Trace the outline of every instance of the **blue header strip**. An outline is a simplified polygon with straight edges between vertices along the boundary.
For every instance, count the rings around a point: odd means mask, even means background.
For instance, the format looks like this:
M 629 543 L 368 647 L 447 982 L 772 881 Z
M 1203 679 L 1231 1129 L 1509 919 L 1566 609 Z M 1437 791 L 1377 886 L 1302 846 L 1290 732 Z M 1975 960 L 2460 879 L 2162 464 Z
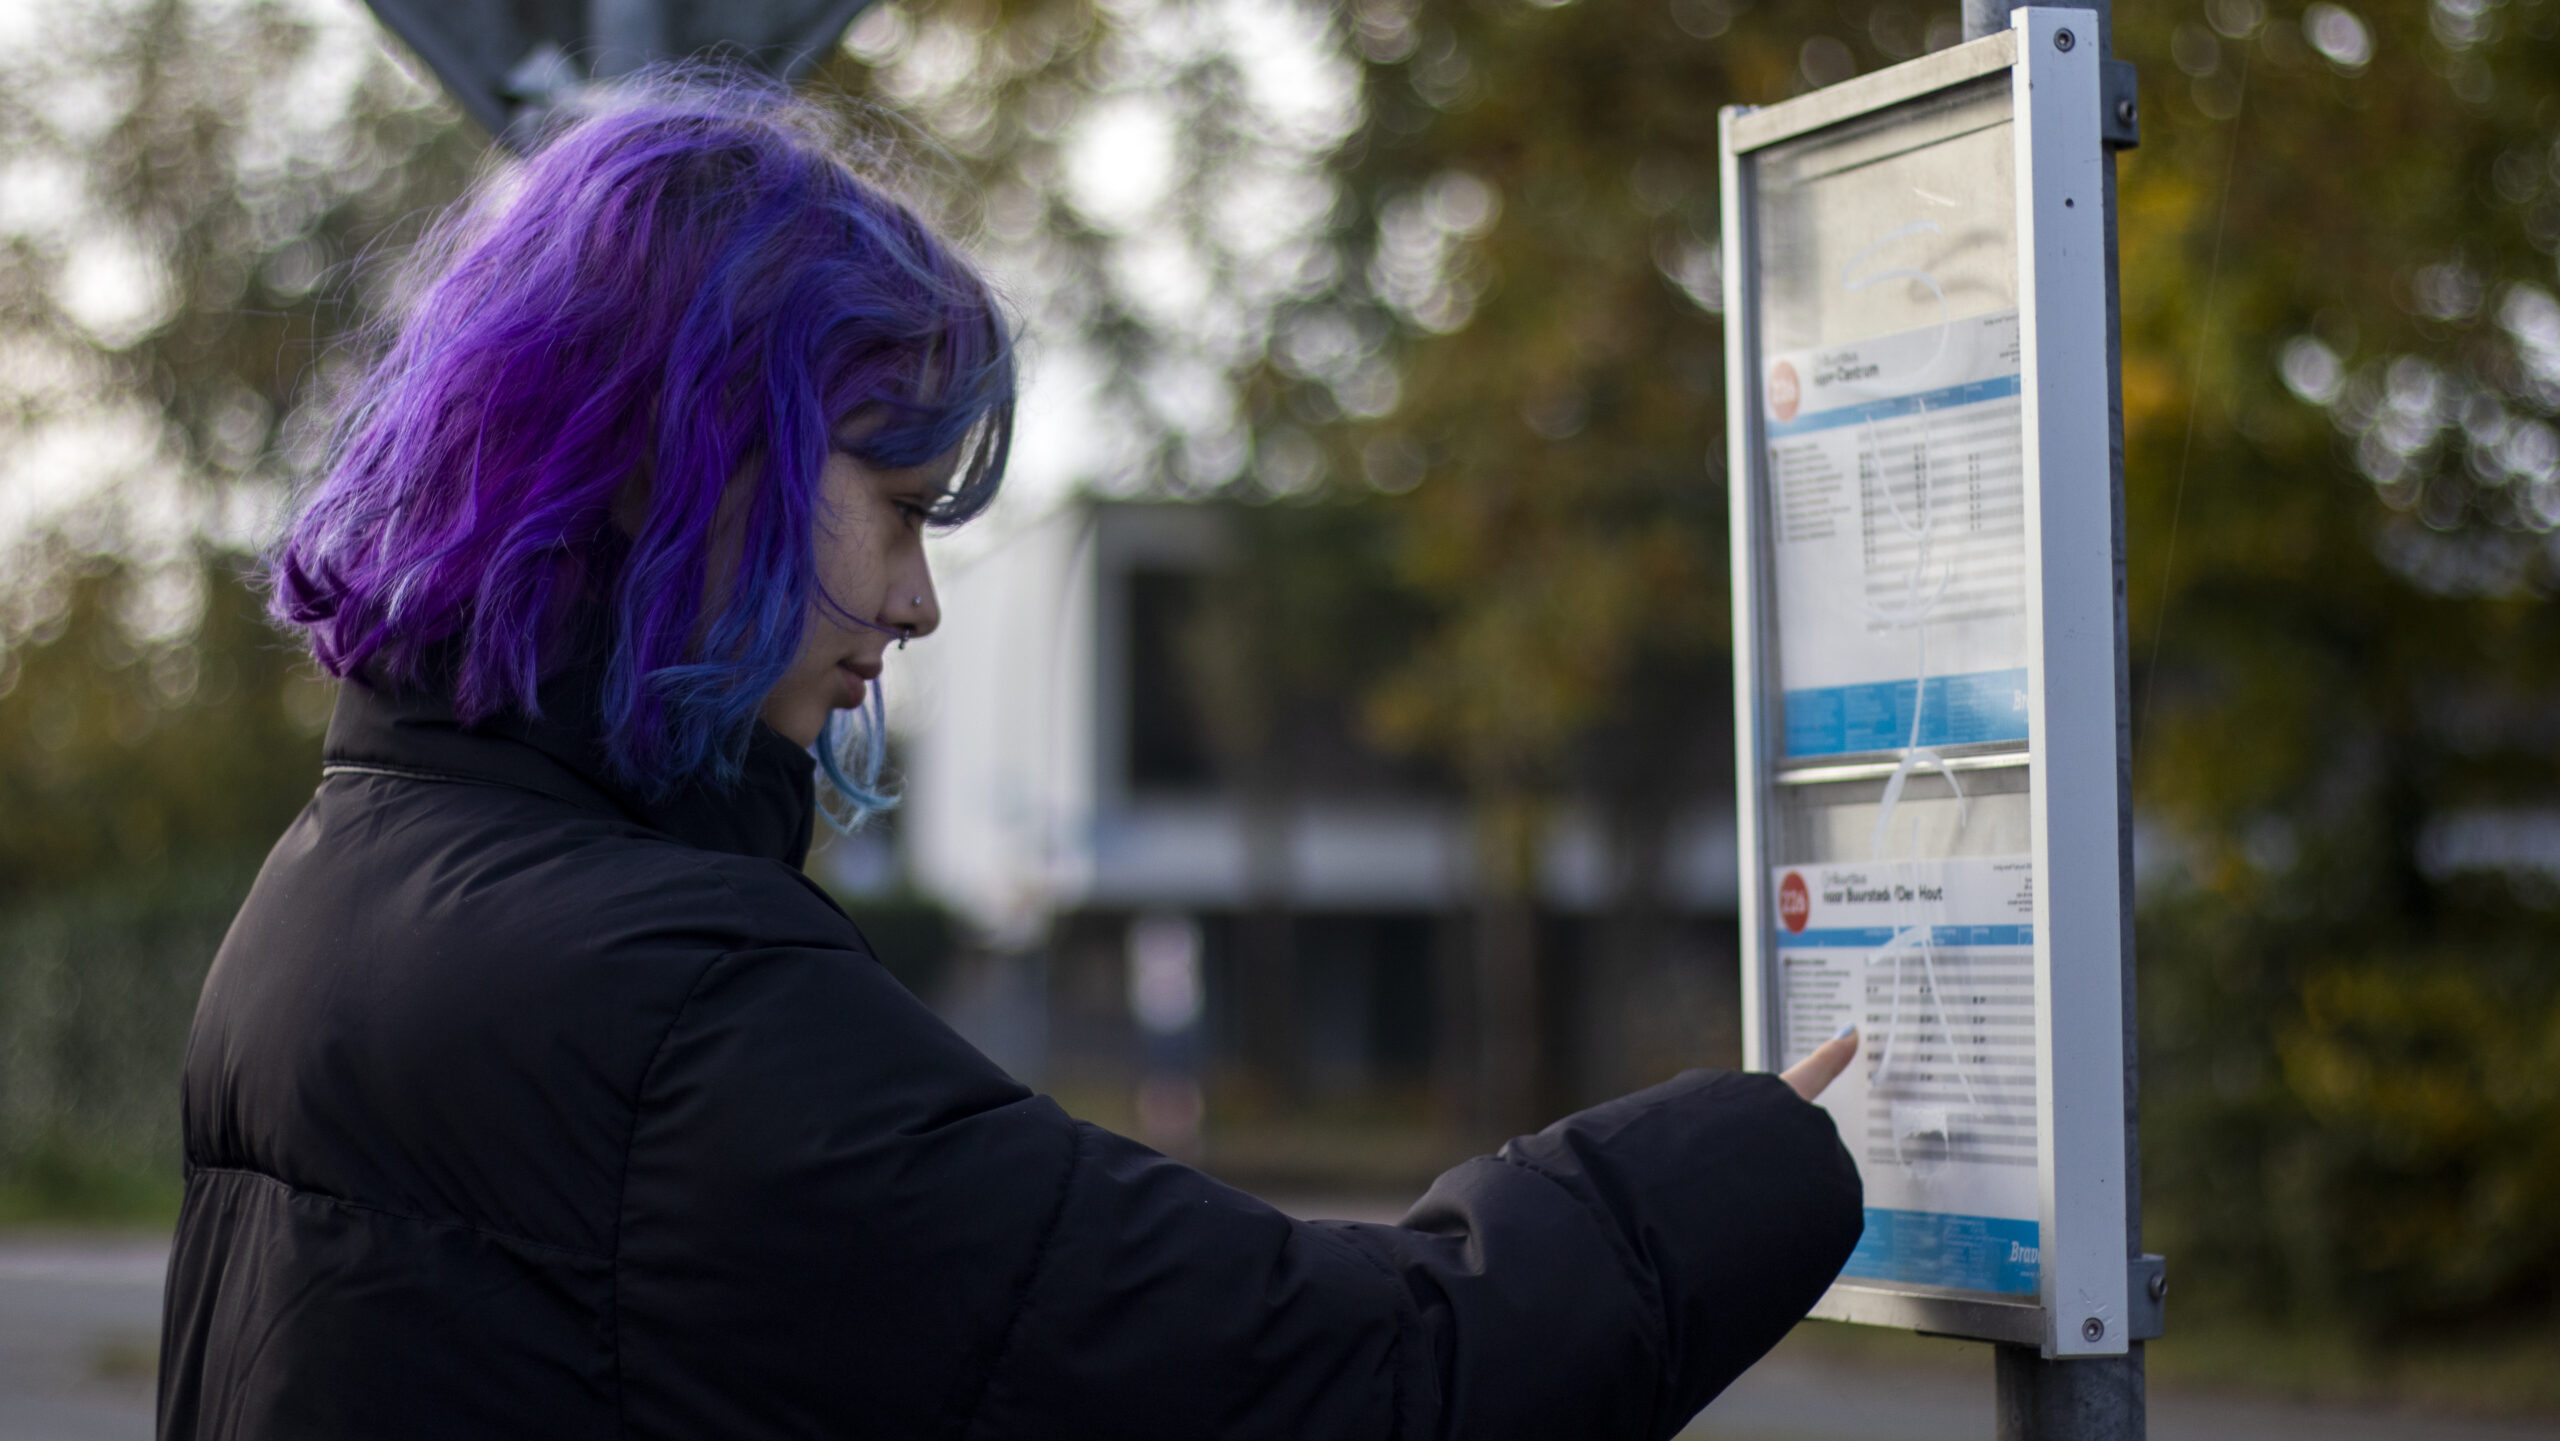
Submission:
M 2018 395 L 2021 389 L 2021 375 L 2010 374 L 1906 396 L 1888 398 L 1802 414 L 1787 422 L 1769 422 L 1764 431 L 1765 438 L 1776 439 L 1874 420 L 1885 420 L 1929 410 L 1940 410 Z
M 1793 934 L 1781 928 L 1777 935 L 1778 948 L 1873 949 L 1887 944 L 1911 928 L 1876 927 L 1815 928 Z M 2033 926 L 2022 925 L 1939 925 L 1931 928 L 1930 944 L 1938 947 L 2027 946 L 2033 944 Z
M 1913 743 L 1912 713 L 1920 688 L 1912 679 L 1792 690 L 1784 692 L 1783 730 L 1786 756 L 1807 757 L 1898 750 Z M 2027 670 L 2022 668 L 1929 677 L 1917 744 L 1926 747 L 2028 739 Z
M 1895 927 L 1885 927 L 1811 929 L 1798 933 L 1790 933 L 1781 928 L 1776 943 L 1782 948 L 1841 948 L 1870 949 L 1889 943 L 1899 933 Z
M 1980 1217 L 1868 1207 L 1865 1211 L 1865 1228 L 1842 1273 L 1843 1277 L 1929 1285 L 2005 1295 L 2031 1295 L 2036 1292 L 2040 1267 L 2040 1225 L 2036 1221 Z
M 1934 927 L 1933 944 L 1944 947 L 1986 946 L 2025 946 L 2033 944 L 2033 927 L 2029 925 L 1953 925 Z

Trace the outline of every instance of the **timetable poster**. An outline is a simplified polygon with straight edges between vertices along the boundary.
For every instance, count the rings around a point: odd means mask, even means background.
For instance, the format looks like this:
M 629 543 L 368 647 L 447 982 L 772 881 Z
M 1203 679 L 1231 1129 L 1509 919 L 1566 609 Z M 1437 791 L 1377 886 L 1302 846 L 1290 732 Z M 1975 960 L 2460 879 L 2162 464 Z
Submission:
M 1773 872 L 1783 1069 L 1853 1022 L 1861 1028 L 1859 1058 L 1820 1098 L 1859 1164 L 1866 1190 L 1865 1230 L 1842 1276 L 2015 1296 L 2036 1293 L 2040 1252 L 2032 861 L 2022 856 L 1940 860 L 1785 866 Z
M 2021 371 L 2018 313 L 2010 310 L 1772 358 L 1762 388 L 1774 551 L 1775 595 L 1785 756 L 1799 758 L 2026 739 L 2027 656 Z

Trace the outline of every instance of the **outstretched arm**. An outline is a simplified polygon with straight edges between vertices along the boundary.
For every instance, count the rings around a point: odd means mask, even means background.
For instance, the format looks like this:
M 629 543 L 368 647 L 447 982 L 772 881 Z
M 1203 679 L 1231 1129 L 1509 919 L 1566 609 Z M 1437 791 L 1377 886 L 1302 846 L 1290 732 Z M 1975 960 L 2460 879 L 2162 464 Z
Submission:
M 978 1439 L 1441 1438 L 1667 1438 L 1802 1316 L 1846 1258 L 1861 1228 L 1860 1183 L 1828 1116 L 1775 1075 L 1697 1072 L 1583 1112 L 1444 1174 L 1399 1226 L 1297 1221 L 1192 1169 L 1064 1114 L 1003 1076 L 858 953 L 784 947 L 728 956 L 703 976 L 643 1081 L 615 1257 L 614 1385 L 637 1406 L 719 1435 L 914 1434 Z
M 1578 1114 L 1445 1174 L 1399 1226 L 1293 1222 L 1248 1197 L 1104 1132 L 1085 1130 L 1071 1196 L 1024 1303 L 1021 1330 L 996 1368 L 977 1435 L 1228 1437 L 1657 1438 L 1670 1436 L 1799 1320 L 1845 1262 L 1863 1224 L 1859 1181 L 1828 1117 L 1774 1075 L 1699 1072 Z

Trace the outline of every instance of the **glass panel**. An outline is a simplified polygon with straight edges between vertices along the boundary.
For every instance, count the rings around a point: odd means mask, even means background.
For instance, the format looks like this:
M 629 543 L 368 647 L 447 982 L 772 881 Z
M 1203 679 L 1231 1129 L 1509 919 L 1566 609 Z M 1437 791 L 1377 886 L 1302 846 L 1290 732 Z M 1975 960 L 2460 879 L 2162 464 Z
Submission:
M 1783 753 L 1790 761 L 1952 746 L 2016 746 L 2026 739 L 2022 444 L 2012 137 L 2005 75 L 1767 149 L 1756 157 L 1763 421 L 1779 679 L 1784 693 Z
M 1931 857 L 2025 855 L 2031 850 L 2027 767 L 2005 766 L 1994 770 L 1958 772 L 1956 782 L 1931 771 L 1910 775 L 1892 812 L 1883 848 L 1890 855 Z M 1869 856 L 1876 846 L 1885 779 L 1779 786 L 1775 809 L 1777 857 L 1783 864 L 1798 865 Z
M 1779 1064 L 1795 1061 L 1848 1021 L 1862 1028 L 1861 1060 L 1824 1097 L 1867 1180 L 1868 1224 L 1844 1280 L 2012 1296 L 2033 1295 L 2039 1271 L 2033 935 L 2019 284 L 2009 80 L 2004 74 L 1762 150 L 1750 158 L 1757 240 L 1765 522 L 1771 655 L 1784 710 L 1771 803 L 1771 990 L 1779 1005 Z

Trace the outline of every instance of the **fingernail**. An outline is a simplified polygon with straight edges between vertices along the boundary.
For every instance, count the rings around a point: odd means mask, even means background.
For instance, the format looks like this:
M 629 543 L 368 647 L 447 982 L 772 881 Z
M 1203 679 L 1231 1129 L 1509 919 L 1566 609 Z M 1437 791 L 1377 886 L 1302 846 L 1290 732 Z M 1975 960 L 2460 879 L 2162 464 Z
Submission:
M 1836 1040 L 1848 1037 L 1856 1033 L 1858 1028 L 1856 1022 L 1852 1021 L 1843 1024 L 1832 1035 L 1831 1040 Z

